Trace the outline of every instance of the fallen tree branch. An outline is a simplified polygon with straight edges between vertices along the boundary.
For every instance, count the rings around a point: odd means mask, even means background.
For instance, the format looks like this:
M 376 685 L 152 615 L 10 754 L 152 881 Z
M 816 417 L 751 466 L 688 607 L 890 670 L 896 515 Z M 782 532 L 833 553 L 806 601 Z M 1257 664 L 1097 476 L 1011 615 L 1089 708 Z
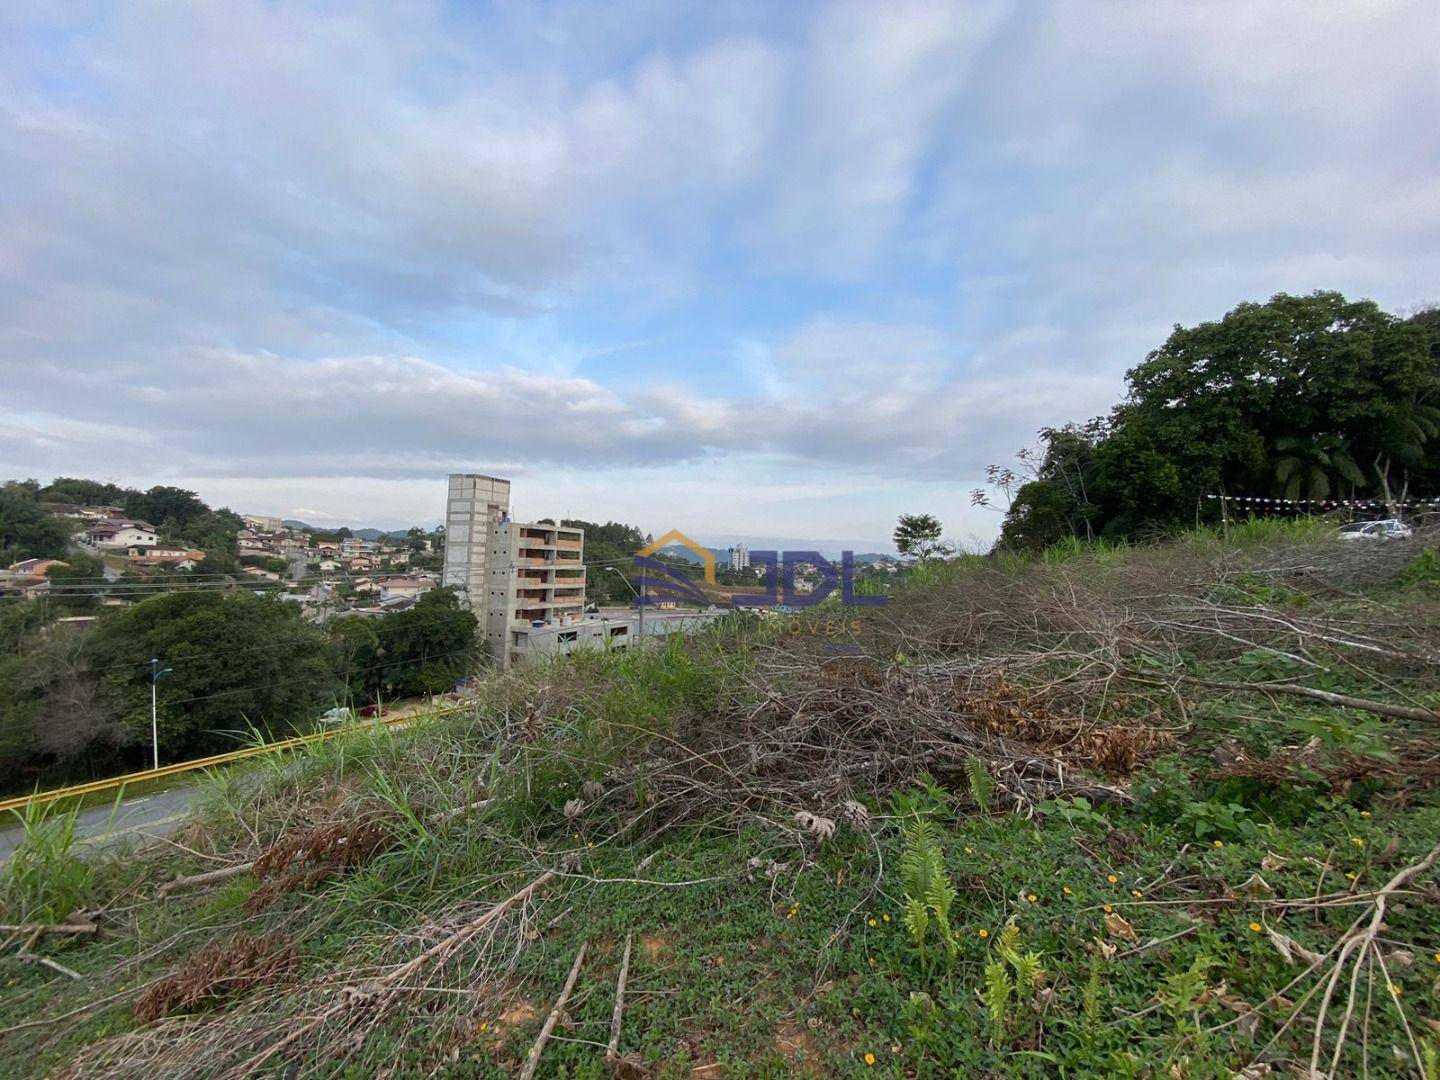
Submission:
M 226 881 L 251 871 L 254 867 L 254 861 L 249 861 L 186 877 L 182 877 L 161 884 L 157 891 L 157 896 L 164 897 L 178 891 L 202 887 Z M 431 824 L 443 824 L 467 813 L 488 806 L 492 800 L 486 799 L 441 812 L 432 816 L 428 819 Z
M 64 934 L 77 935 L 96 933 L 99 928 L 95 922 L 83 922 L 52 924 L 0 924 L 0 932 L 29 934 L 35 936 L 50 934 L 60 935 Z
M 606 1060 L 612 1062 L 618 1058 L 618 1050 L 622 1026 L 625 994 L 632 943 L 632 934 L 627 934 L 621 965 L 617 981 L 614 1009 L 612 1018 L 610 1039 L 607 1047 Z
M 477 934 L 517 904 L 522 903 L 557 876 L 556 871 L 547 870 L 524 887 L 401 966 L 368 984 L 366 990 L 387 989 L 403 982 L 432 959 L 442 958 Z M 243 1064 L 225 1073 L 225 1077 L 236 1078 L 251 1076 L 263 1065 L 307 1034 L 345 1011 L 355 1001 L 369 996 L 347 993 L 343 988 L 338 1000 L 310 1021 L 281 1038 Z
M 519 1076 L 519 1080 L 533 1080 L 542 1052 L 574 988 L 589 943 L 583 942 L 577 952 L 567 979 L 561 992 L 545 1021 L 535 1043 L 528 1053 L 526 1063 Z
M 1337 706 L 1367 711 L 1380 715 L 1440 724 L 1440 713 L 1424 708 L 1407 706 L 1331 692 L 1292 683 L 1262 683 L 1250 684 L 1201 679 L 1191 676 L 1184 676 L 1185 680 L 1216 688 L 1253 693 L 1277 693 L 1308 698 Z
M 42 966 L 77 981 L 82 981 L 83 977 L 73 970 L 47 957 L 27 952 L 16 954 L 16 959 L 23 963 Z
M 157 896 L 164 897 L 178 891 L 205 886 L 225 881 L 252 871 L 254 864 L 253 860 L 186 877 L 182 877 L 161 884 L 157 891 Z

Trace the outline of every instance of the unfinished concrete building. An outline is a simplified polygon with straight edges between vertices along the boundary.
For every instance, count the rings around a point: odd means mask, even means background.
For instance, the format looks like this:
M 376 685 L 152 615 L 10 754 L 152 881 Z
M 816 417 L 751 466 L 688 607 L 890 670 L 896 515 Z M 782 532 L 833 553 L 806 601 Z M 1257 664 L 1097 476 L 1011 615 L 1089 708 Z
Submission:
M 445 523 L 446 533 L 442 584 L 459 588 L 461 598 L 483 621 L 490 578 L 488 572 L 492 565 L 490 558 L 492 530 L 509 517 L 510 481 L 482 474 L 450 474 Z
M 487 565 L 485 636 L 489 649 L 503 669 L 523 659 L 530 648 L 531 635 L 548 638 L 558 628 L 561 632 L 583 621 L 586 573 L 583 561 L 583 531 L 576 528 L 504 520 L 491 526 Z

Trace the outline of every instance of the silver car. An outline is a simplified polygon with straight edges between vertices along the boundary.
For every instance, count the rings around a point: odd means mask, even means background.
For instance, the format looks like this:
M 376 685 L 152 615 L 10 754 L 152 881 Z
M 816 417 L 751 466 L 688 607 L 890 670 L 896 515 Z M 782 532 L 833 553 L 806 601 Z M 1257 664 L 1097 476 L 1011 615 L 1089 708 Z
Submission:
M 1412 535 L 1412 529 L 1399 519 L 1386 519 L 1366 522 L 1359 522 L 1344 526 L 1338 532 L 1339 539 L 1343 540 L 1404 538 Z

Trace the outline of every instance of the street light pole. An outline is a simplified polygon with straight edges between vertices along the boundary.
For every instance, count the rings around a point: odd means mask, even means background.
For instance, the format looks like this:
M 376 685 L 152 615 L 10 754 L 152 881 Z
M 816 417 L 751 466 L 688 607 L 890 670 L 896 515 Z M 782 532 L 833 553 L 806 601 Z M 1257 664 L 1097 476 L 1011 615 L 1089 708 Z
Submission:
M 635 587 L 625 575 L 617 567 L 611 566 L 606 569 L 619 575 L 637 597 L 638 620 L 637 639 L 643 643 L 645 603 L 644 591 L 646 586 L 645 578 L 641 577 L 641 589 L 637 591 Z
M 173 668 L 168 667 L 160 669 L 158 658 L 153 658 L 150 662 L 152 681 L 151 709 L 152 731 L 152 760 L 154 769 L 159 769 L 158 729 L 157 714 L 157 686 L 159 678 L 172 672 Z

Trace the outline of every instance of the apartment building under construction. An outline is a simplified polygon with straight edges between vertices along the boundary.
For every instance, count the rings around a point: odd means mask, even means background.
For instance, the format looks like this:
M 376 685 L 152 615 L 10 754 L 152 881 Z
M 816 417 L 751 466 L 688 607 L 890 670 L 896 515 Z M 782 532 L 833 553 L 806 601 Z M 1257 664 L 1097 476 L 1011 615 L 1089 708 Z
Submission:
M 496 523 L 490 532 L 484 626 L 487 645 L 503 669 L 525 658 L 532 635 L 547 636 L 583 621 L 586 575 L 583 557 L 584 532 L 576 528 L 504 520 Z

